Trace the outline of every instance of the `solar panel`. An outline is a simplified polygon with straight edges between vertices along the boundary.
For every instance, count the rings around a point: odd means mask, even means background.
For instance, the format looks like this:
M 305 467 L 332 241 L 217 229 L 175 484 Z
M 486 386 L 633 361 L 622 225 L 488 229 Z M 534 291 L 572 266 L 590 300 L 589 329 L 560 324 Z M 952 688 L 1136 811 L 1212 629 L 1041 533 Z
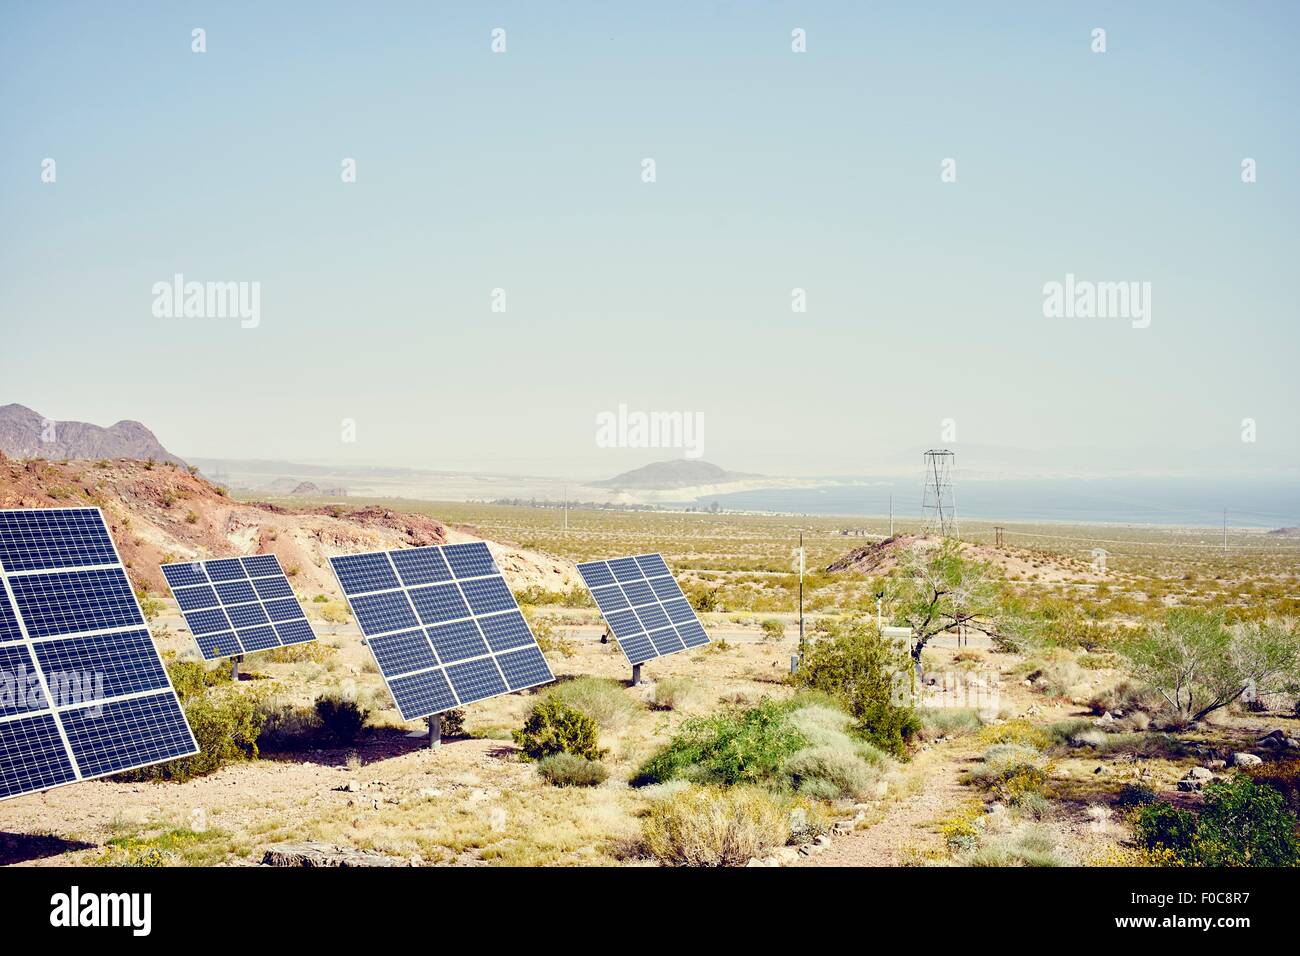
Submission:
M 709 643 L 709 638 L 660 554 L 649 554 L 578 564 L 578 571 L 591 592 L 610 630 L 630 663 L 636 665 L 651 659 Z
M 476 542 L 335 557 L 329 560 L 402 717 L 411 721 L 469 703 L 551 682 L 555 678 L 486 545 Z
M 101 512 L 94 508 L 0 510 L 0 743 L 0 800 L 195 754 L 199 751 L 152 639 Z
M 282 646 L 313 641 L 316 637 L 275 555 L 255 555 L 244 557 L 162 565 L 162 570 L 201 652 L 209 660 L 241 655 Z

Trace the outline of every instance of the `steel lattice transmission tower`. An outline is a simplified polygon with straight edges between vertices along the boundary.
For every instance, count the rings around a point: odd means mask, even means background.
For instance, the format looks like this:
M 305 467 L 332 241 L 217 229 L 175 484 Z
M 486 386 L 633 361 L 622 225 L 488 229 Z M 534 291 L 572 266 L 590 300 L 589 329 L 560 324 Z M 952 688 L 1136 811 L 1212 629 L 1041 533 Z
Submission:
M 922 499 L 922 533 L 955 538 L 960 537 L 953 479 L 954 453 L 946 449 L 932 449 L 924 452 L 924 483 Z

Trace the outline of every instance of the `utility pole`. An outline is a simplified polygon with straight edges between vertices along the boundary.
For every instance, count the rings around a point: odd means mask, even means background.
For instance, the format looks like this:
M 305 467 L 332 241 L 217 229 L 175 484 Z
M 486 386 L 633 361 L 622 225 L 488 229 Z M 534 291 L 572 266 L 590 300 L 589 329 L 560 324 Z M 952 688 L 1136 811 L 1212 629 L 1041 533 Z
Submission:
M 922 535 L 936 534 L 943 538 L 960 538 L 953 478 L 954 453 L 946 449 L 932 449 L 923 453 L 925 481 L 922 498 Z
M 804 585 L 805 557 L 803 535 L 801 531 L 799 547 L 799 653 L 802 658 L 805 648 L 804 613 Z

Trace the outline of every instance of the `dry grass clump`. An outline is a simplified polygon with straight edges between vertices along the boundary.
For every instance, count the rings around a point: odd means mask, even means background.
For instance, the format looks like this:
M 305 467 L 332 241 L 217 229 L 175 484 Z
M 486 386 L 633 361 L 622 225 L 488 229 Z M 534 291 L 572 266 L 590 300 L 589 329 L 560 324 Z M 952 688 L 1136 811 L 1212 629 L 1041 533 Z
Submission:
M 603 731 L 618 730 L 625 726 L 638 708 L 638 703 L 630 696 L 622 683 L 610 678 L 584 676 L 556 683 L 546 694 L 591 717 Z
M 608 778 L 608 771 L 602 763 L 567 753 L 558 753 L 544 758 L 537 763 L 537 773 L 553 785 L 562 787 L 581 786 L 598 786 Z
M 684 710 L 700 702 L 704 695 L 704 690 L 700 683 L 691 677 L 681 676 L 662 679 L 655 684 L 653 692 L 653 703 L 655 708 L 661 710 Z
M 921 728 L 918 735 L 922 741 L 930 742 L 943 738 L 954 738 L 963 737 L 978 732 L 985 724 L 976 708 L 951 708 L 939 707 L 918 709 L 917 714 L 921 722 Z
M 692 866 L 736 866 L 785 844 L 789 835 L 789 815 L 780 801 L 771 794 L 753 787 L 716 788 L 691 786 L 653 804 L 643 819 L 642 833 L 645 846 L 654 857 L 665 863 Z

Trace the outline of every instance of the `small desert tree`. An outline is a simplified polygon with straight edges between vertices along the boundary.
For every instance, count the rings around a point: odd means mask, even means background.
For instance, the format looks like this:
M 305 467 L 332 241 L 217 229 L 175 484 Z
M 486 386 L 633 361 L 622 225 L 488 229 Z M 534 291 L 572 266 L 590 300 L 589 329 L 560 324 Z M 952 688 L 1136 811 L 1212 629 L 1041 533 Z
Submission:
M 1276 623 L 1253 623 L 1229 627 L 1221 614 L 1185 610 L 1171 611 L 1165 621 L 1126 641 L 1121 648 L 1135 677 L 1155 688 L 1179 717 L 1194 722 L 1240 698 L 1250 688 L 1260 696 L 1292 690 L 1300 683 L 1300 633 Z
M 892 599 L 896 608 L 894 617 L 904 621 L 913 633 L 911 652 L 918 680 L 922 677 L 921 656 L 926 645 L 935 636 L 959 625 L 974 624 L 977 620 L 988 623 L 997 617 L 999 591 L 990 565 L 964 558 L 956 541 L 946 539 L 939 547 L 924 554 L 913 553 L 894 579 Z

